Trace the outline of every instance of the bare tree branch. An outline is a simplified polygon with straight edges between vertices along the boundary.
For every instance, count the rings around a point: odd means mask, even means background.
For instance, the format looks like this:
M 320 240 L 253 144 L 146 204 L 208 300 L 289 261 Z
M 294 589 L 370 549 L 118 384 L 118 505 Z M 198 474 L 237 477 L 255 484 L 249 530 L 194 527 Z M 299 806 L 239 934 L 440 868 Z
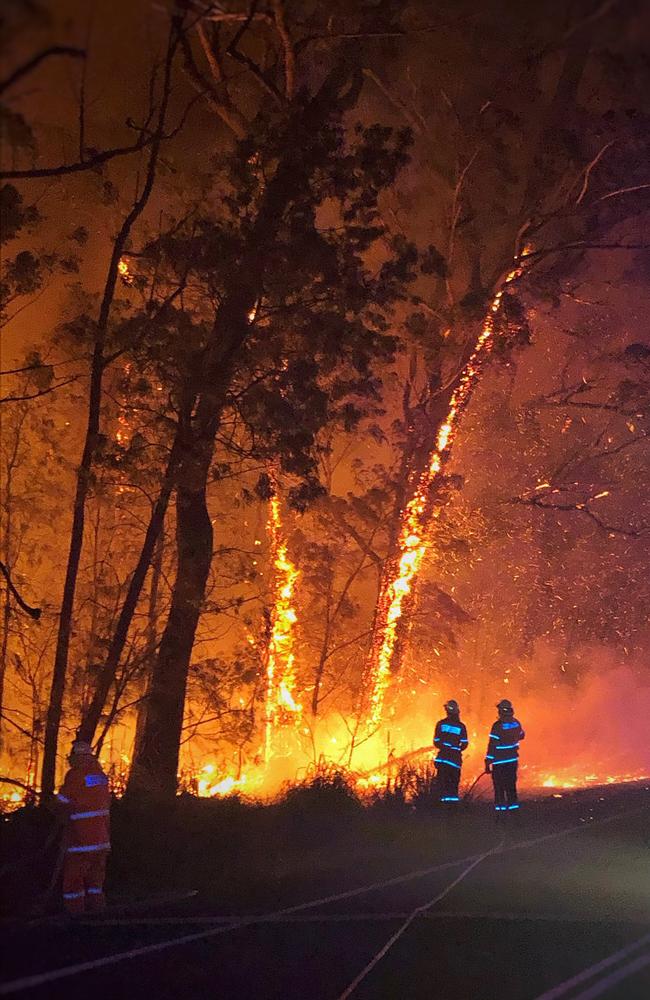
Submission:
M 41 609 L 29 606 L 23 599 L 13 583 L 11 579 L 10 573 L 4 562 L 0 561 L 0 571 L 5 577 L 8 586 L 13 596 L 20 608 L 34 620 L 38 620 L 41 615 Z
M 196 63 L 189 40 L 184 33 L 180 39 L 181 48 L 183 53 L 184 67 L 185 72 L 195 89 L 205 96 L 215 112 L 239 140 L 245 136 L 247 129 L 245 119 L 229 100 L 221 97 L 214 86 L 210 82 L 200 71 Z
M 44 362 L 39 362 L 13 369 L 5 370 L 0 371 L 0 376 L 5 376 L 23 373 L 41 369 L 52 368 L 55 366 Z
M 136 142 L 128 146 L 115 147 L 95 154 L 84 160 L 69 164 L 62 164 L 52 167 L 34 168 L 22 170 L 10 170 L 0 171 L 0 180 L 35 179 L 49 177 L 57 177 L 95 169 L 105 163 L 117 157 L 137 153 L 154 142 L 156 135 L 143 134 Z
M 28 785 L 21 781 L 17 779 L 11 778 L 7 776 L 0 776 L 0 783 L 7 784 L 18 787 L 32 794 L 34 791 L 33 787 Z
M 0 94 L 14 85 L 17 81 L 30 73 L 45 60 L 53 56 L 67 56 L 73 58 L 80 58 L 85 59 L 86 55 L 85 50 L 70 46 L 56 45 L 47 48 L 38 53 L 25 63 L 15 69 L 10 75 L 0 82 Z
M 650 530 L 650 526 L 642 526 L 638 528 L 625 528 L 605 522 L 588 507 L 588 502 L 582 503 L 557 503 L 546 499 L 546 494 L 529 497 L 513 497 L 511 503 L 532 507 L 544 511 L 550 511 L 578 513 L 587 517 L 606 533 L 635 538 L 640 537 Z
M 374 71 L 366 67 L 362 69 L 363 75 L 374 83 L 386 98 L 406 120 L 416 133 L 422 134 L 427 131 L 426 122 L 416 109 L 409 107 L 399 98 L 394 94 Z
M 226 49 L 226 54 L 247 68 L 264 89 L 271 95 L 278 104 L 282 105 L 284 102 L 284 96 L 273 82 L 267 76 L 256 62 L 238 48 L 238 43 L 245 31 L 248 27 L 251 19 L 249 14 L 249 17 L 242 25 Z M 258 0 L 253 0 L 251 7 L 251 13 L 257 5 Z
M 639 191 L 650 189 L 650 182 L 647 183 L 621 188 L 608 193 L 598 198 L 597 202 L 605 201 L 622 195 Z
M 53 392 L 58 389 L 74 382 L 78 380 L 79 376 L 74 376 L 67 379 L 63 380 L 45 389 L 29 394 L 5 396 L 0 398 L 0 404 L 22 401 L 26 401 L 44 396 Z
M 637 251 L 650 249 L 650 242 L 638 243 L 590 243 L 586 241 L 577 241 L 572 243 L 560 244 L 549 247 L 542 247 L 538 249 L 528 250 L 520 255 L 515 262 L 519 267 L 526 267 L 529 261 L 533 264 L 547 256 L 554 254 L 572 251 L 581 252 L 595 250 L 620 250 Z
M 222 83 L 224 80 L 223 70 L 216 53 L 215 48 L 208 38 L 203 24 L 199 22 L 196 27 L 197 33 L 206 57 L 209 66 L 214 79 L 216 83 Z
M 617 140 L 611 140 L 604 145 L 602 147 L 597 154 L 587 166 L 583 172 L 583 182 L 581 190 L 576 200 L 576 206 L 581 203 L 587 192 L 589 184 L 591 173 L 605 153 L 614 143 Z
M 285 96 L 288 101 L 292 101 L 295 91 L 295 54 L 293 45 L 287 25 L 285 17 L 284 0 L 272 0 L 272 5 L 274 14 L 275 26 L 282 43 L 284 55 L 285 81 Z

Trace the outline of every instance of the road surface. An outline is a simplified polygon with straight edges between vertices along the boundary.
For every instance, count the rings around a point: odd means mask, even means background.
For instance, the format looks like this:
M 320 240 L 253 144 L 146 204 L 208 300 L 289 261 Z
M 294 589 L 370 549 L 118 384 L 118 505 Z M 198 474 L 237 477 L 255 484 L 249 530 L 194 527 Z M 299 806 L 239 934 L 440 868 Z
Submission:
M 601 995 L 606 1000 L 648 1000 L 650 993 L 650 809 L 636 800 L 634 809 L 622 810 L 620 801 L 595 813 L 587 808 L 569 833 L 559 828 L 536 835 L 528 817 L 494 825 L 486 857 L 473 856 L 433 871 L 395 880 L 386 872 L 387 885 L 338 887 L 340 898 L 327 902 L 312 899 L 306 885 L 302 900 L 310 904 L 259 922 L 232 923 L 214 900 L 200 897 L 153 913 L 122 917 L 107 915 L 103 922 L 72 927 L 49 923 L 3 927 L 3 995 L 68 1000 L 122 996 L 160 1000 L 208 996 L 228 1000 L 337 1000 L 350 996 L 364 1000 L 585 1000 Z M 462 815 L 449 820 L 453 840 L 453 824 L 467 821 Z M 279 900 L 275 910 L 286 910 L 286 900 Z M 41 974 L 43 982 L 24 981 Z

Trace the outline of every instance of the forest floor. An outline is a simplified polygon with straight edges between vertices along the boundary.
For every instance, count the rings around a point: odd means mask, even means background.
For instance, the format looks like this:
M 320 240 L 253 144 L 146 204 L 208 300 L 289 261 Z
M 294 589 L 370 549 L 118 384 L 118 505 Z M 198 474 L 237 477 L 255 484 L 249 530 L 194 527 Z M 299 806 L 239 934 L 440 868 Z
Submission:
M 248 806 L 235 800 L 210 801 L 181 798 L 167 811 L 117 802 L 113 817 L 113 848 L 108 881 L 109 911 L 100 919 L 73 924 L 55 916 L 35 918 L 27 912 L 48 878 L 43 856 L 4 874 L 3 994 L 55 998 L 155 995 L 155 1000 L 207 996 L 237 1000 L 334 1000 L 348 996 L 377 1000 L 533 1000 L 551 990 L 550 997 L 646 1000 L 650 995 L 650 787 L 643 783 L 526 800 L 518 813 L 494 816 L 487 801 L 462 804 L 455 814 L 383 803 L 365 809 L 338 786 L 299 790 L 273 806 Z M 8 864 L 45 836 L 45 820 L 24 814 L 2 824 L 2 862 Z M 351 992 L 347 989 L 375 961 Z M 393 945 L 378 957 L 393 936 Z

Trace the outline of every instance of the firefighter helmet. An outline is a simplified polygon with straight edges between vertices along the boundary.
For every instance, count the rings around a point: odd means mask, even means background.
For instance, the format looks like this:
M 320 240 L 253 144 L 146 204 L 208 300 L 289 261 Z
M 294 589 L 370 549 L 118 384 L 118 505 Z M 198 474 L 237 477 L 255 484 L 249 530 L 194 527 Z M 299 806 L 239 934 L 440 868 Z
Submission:
M 70 754 L 72 756 L 94 756 L 93 750 L 91 746 L 87 741 L 76 739 L 73 742 Z
M 459 714 L 460 708 L 458 702 L 453 699 L 449 699 L 444 705 L 445 710 L 450 714 Z
M 514 712 L 513 706 L 510 700 L 506 699 L 502 699 L 496 706 L 499 711 L 505 714 L 513 714 Z

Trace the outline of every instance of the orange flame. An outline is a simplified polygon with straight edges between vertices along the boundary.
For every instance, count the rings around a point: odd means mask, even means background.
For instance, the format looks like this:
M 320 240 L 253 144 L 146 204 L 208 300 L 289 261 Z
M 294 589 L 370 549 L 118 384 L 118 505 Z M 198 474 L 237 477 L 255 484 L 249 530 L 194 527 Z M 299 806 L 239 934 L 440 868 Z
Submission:
M 196 776 L 196 789 L 199 797 L 220 797 L 235 794 L 247 785 L 247 777 L 244 773 L 237 777 L 231 775 L 219 776 L 215 773 L 217 769 L 215 764 L 207 763 Z
M 117 269 L 120 277 L 124 282 L 125 284 L 130 285 L 133 283 L 133 276 L 131 273 L 128 262 L 125 258 L 121 257 L 118 262 Z
M 295 700 L 296 677 L 293 652 L 294 626 L 297 620 L 297 615 L 292 603 L 294 591 L 299 572 L 288 556 L 287 544 L 282 533 L 280 502 L 276 492 L 271 499 L 268 527 L 271 540 L 271 556 L 274 578 L 274 604 L 271 617 L 266 676 L 265 732 L 264 748 L 266 762 L 271 755 L 273 730 L 285 713 L 291 713 L 296 723 L 301 719 L 302 705 Z
M 429 543 L 427 532 L 429 517 L 438 517 L 438 511 L 429 512 L 429 500 L 435 483 L 441 472 L 444 460 L 448 458 L 460 415 L 468 403 L 485 357 L 493 347 L 496 317 L 500 310 L 506 285 L 519 276 L 522 268 L 515 268 L 505 277 L 501 289 L 495 294 L 471 355 L 452 395 L 446 419 L 438 430 L 435 446 L 426 468 L 421 475 L 413 495 L 402 512 L 402 525 L 398 538 L 396 558 L 392 560 L 390 566 L 395 566 L 394 572 L 389 572 L 383 582 L 373 634 L 373 641 L 367 666 L 364 688 L 368 693 L 368 725 L 372 728 L 379 724 L 391 675 L 391 668 L 398 632 L 398 626 L 404 600 L 411 593 Z

